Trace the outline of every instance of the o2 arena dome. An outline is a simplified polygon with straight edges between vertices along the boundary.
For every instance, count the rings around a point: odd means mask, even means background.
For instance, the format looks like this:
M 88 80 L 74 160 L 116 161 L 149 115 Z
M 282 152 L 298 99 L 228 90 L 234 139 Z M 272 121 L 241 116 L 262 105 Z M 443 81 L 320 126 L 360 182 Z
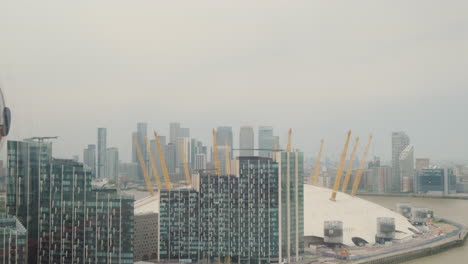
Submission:
M 391 240 L 401 240 L 412 237 L 415 233 L 410 230 L 418 230 L 406 218 L 398 213 L 366 200 L 343 193 L 339 192 L 335 201 L 330 201 L 331 189 L 316 186 L 307 184 L 304 184 L 304 235 L 306 238 L 313 238 L 315 241 L 324 239 L 324 243 L 330 240 L 348 246 L 353 246 L 366 243 L 373 244 L 380 242 L 377 234 L 381 232 L 382 226 L 377 225 L 388 223 L 388 227 L 384 226 L 383 228 L 391 232 Z M 338 230 L 333 230 L 334 226 Z M 337 235 L 342 236 L 337 239 Z M 393 228 L 394 231 L 388 230 Z

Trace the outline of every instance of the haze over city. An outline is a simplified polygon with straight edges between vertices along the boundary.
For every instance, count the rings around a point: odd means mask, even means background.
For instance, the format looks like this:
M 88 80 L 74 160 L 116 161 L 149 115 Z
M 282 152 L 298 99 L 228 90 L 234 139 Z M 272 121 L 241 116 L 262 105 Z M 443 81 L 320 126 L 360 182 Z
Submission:
M 285 146 L 288 127 L 294 130 L 293 145 L 310 157 L 316 155 L 321 137 L 326 140 L 325 154 L 338 156 L 348 128 L 364 139 L 370 132 L 376 136 L 370 153 L 390 161 L 392 131 L 405 131 L 411 138 L 417 157 L 429 157 L 434 160 L 468 160 L 468 150 L 464 144 L 468 130 L 466 104 L 468 97 L 466 70 L 468 66 L 468 3 L 464 1 L 389 1 L 385 2 L 365 1 L 334 3 L 327 1 L 247 2 L 198 1 L 179 3 L 145 1 L 137 4 L 129 1 L 82 1 L 71 3 L 60 1 L 21 2 L 10 1 L 0 4 L 0 79 L 7 103 L 14 114 L 10 140 L 34 136 L 61 136 L 54 144 L 55 155 L 68 157 L 82 153 L 84 146 L 96 141 L 96 127 L 108 127 L 108 145 L 119 148 L 122 160 L 129 160 L 131 153 L 131 133 L 137 122 L 143 121 L 163 135 L 168 135 L 168 123 L 176 121 L 191 129 L 191 135 L 209 144 L 211 137 L 210 129 L 222 125 L 233 125 L 236 145 L 240 125 L 273 125 Z

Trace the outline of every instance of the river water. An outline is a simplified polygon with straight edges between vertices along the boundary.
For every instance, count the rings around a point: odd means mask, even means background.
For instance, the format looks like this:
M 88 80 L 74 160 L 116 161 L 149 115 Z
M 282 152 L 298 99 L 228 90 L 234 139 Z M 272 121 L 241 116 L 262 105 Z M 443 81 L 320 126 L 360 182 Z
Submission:
M 373 202 L 374 202 L 388 208 L 395 209 L 398 202 L 407 202 L 419 207 L 425 207 L 433 210 L 436 217 L 440 217 L 452 220 L 463 225 L 468 226 L 468 200 L 445 199 L 431 198 L 398 197 L 365 196 L 360 197 Z M 468 263 L 468 242 L 462 247 L 454 248 L 435 255 L 407 262 L 405 263 L 418 264 L 432 264 L 441 263 L 445 264 Z

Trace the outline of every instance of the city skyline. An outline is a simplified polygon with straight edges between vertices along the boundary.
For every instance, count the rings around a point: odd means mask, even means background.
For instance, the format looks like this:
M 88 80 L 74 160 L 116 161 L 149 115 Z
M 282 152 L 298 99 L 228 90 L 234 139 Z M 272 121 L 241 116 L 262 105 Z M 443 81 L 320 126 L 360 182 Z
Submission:
M 77 2 L 72 8 L 58 1 L 35 3 L 28 10 L 15 1 L 9 1 L 0 9 L 0 24 L 4 25 L 0 39 L 4 49 L 0 50 L 0 78 L 6 101 L 12 112 L 11 140 L 34 136 L 58 135 L 62 137 L 55 143 L 58 156 L 68 157 L 82 152 L 83 146 L 94 142 L 96 127 L 108 127 L 109 141 L 122 152 L 123 160 L 127 160 L 131 146 L 129 135 L 137 122 L 143 121 L 163 135 L 169 136 L 166 124 L 177 121 L 192 129 L 191 134 L 205 142 L 210 142 L 210 129 L 229 124 L 235 128 L 245 125 L 273 125 L 284 143 L 289 127 L 294 129 L 294 144 L 311 157 L 319 150 L 320 139 L 325 138 L 325 151 L 331 152 L 339 148 L 348 129 L 362 137 L 372 133 L 376 136 L 371 152 L 385 160 L 390 160 L 391 146 L 389 140 L 392 131 L 404 131 L 412 137 L 417 157 L 430 157 L 434 160 L 468 160 L 468 150 L 461 144 L 468 130 L 464 117 L 468 93 L 465 69 L 468 64 L 467 37 L 464 30 L 468 25 L 466 1 L 455 1 L 448 5 L 441 5 L 434 1 L 403 3 L 370 3 L 365 6 L 353 3 L 342 3 L 342 8 L 328 1 L 285 3 L 189 3 L 182 10 L 174 3 L 134 5 L 130 3 L 95 3 L 91 6 Z M 419 10 L 422 5 L 425 12 L 410 12 L 406 10 Z M 76 21 L 90 21 L 83 25 Z

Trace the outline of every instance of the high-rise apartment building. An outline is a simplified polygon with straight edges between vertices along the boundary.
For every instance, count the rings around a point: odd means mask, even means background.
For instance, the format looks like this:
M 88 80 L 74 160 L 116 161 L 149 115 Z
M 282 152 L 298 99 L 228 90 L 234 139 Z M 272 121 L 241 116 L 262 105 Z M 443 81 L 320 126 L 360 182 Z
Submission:
M 10 216 L 0 212 L 0 263 L 5 264 L 27 264 L 27 252 L 26 235 L 27 231 L 17 218 L 14 216 Z
M 107 171 L 108 178 L 114 180 L 117 184 L 119 181 L 119 152 L 117 148 L 108 148 L 107 151 L 107 161 L 106 163 L 107 167 L 106 171 Z
M 258 138 L 258 148 L 264 150 L 259 150 L 259 156 L 264 157 L 269 157 L 271 152 L 269 149 L 274 149 L 274 144 L 273 127 L 269 126 L 261 126 L 259 127 Z
M 48 151 L 49 147 L 38 142 L 29 142 L 9 141 L 7 146 L 8 152 L 8 177 L 7 208 L 8 214 L 16 216 L 27 230 L 26 237 L 29 246 L 27 249 L 28 263 L 133 263 L 133 197 L 125 195 L 114 189 L 93 189 L 91 185 L 92 175 L 90 170 L 83 164 L 71 160 L 53 159 Z
M 93 174 L 93 177 L 96 177 L 96 145 L 92 144 L 90 144 L 85 150 L 84 148 L 83 157 L 83 161 L 86 166 L 90 169 L 92 174 Z
M 393 132 L 392 135 L 392 170 L 393 174 L 392 185 L 392 191 L 397 192 L 401 191 L 401 180 L 400 165 L 399 167 L 400 161 L 400 155 L 403 150 L 410 144 L 410 140 L 408 136 L 407 136 L 405 132 Z
M 413 187 L 415 184 L 415 180 L 414 157 L 414 150 L 413 146 L 409 145 L 400 153 L 399 161 L 400 177 L 401 182 L 401 186 L 400 191 L 403 192 L 411 192 L 413 191 Z
M 160 254 L 159 259 L 163 261 L 186 262 L 204 261 L 208 262 L 257 263 L 275 263 L 300 261 L 303 251 L 303 153 L 278 153 L 277 158 L 281 163 L 276 162 L 269 158 L 257 157 L 239 157 L 235 162 L 236 171 L 231 175 L 215 175 L 201 173 L 198 190 L 192 189 L 162 190 L 160 198 Z
M 240 128 L 239 141 L 239 147 L 241 150 L 239 151 L 239 155 L 242 156 L 254 156 L 254 147 L 255 149 L 254 142 L 254 131 L 252 127 L 248 126 L 244 126 Z
M 98 150 L 97 157 L 97 169 L 98 175 L 97 173 L 97 178 L 105 178 L 107 177 L 106 170 L 106 164 L 107 160 L 106 156 L 107 150 L 107 129 L 105 128 L 98 128 L 98 142 L 97 146 Z
M 304 157 L 302 152 L 276 152 L 273 159 L 278 163 L 279 187 L 279 200 L 281 206 L 279 212 L 280 225 L 279 228 L 281 249 L 279 253 L 279 259 L 288 263 L 300 261 L 304 251 L 304 243 L 303 239 L 304 235 Z

